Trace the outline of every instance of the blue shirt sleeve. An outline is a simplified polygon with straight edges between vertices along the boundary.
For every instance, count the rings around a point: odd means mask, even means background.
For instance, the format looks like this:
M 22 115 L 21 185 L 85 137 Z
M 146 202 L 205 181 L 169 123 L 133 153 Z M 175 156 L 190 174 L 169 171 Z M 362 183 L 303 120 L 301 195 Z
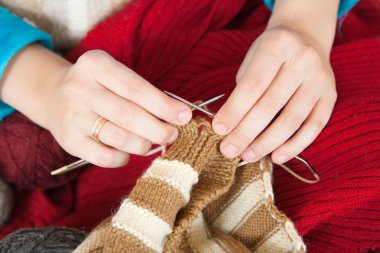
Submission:
M 342 17 L 345 14 L 351 10 L 359 1 L 360 0 L 340 0 L 340 3 L 338 11 L 338 18 Z M 273 10 L 275 0 L 263 0 L 264 2 L 270 10 Z
M 0 42 L 1 40 L 0 49 L 0 78 L 2 78 L 5 69 L 8 63 L 12 58 L 18 52 L 27 45 L 31 43 L 36 42 L 50 49 L 54 48 L 53 47 L 52 40 L 50 36 L 46 33 L 36 28 L 24 21 L 20 18 L 10 13 L 6 8 L 0 7 Z M 15 110 L 1 101 L 0 102 L 0 121 L 6 116 L 12 113 Z

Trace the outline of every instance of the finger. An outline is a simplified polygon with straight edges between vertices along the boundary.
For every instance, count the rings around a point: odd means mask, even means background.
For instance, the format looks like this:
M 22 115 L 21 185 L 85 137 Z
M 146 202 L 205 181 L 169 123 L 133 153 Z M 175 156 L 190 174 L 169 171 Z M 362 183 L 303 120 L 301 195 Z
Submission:
M 336 99 L 334 96 L 329 98 L 323 98 L 319 100 L 311 113 L 307 119 L 301 127 L 296 134 L 275 150 L 272 154 L 272 158 L 273 162 L 277 164 L 281 164 L 286 162 L 303 151 L 307 146 L 309 146 L 320 133 L 326 125 L 331 115 Z
M 151 146 L 151 142 L 124 129 L 120 127 L 109 121 L 107 121 L 102 127 L 99 132 L 98 139 L 103 143 L 118 150 L 126 152 L 132 154 L 142 155 L 146 153 L 150 150 Z M 84 112 L 71 119 L 71 123 L 69 126 L 73 131 L 80 132 L 84 135 L 90 137 L 92 136 L 92 130 L 99 116 L 94 113 Z
M 102 167 L 109 168 L 113 168 L 120 167 L 128 163 L 129 159 L 129 154 L 122 151 L 120 151 L 96 141 L 89 137 L 80 135 L 74 137 L 72 141 L 68 140 L 71 143 L 81 144 L 79 145 L 73 145 L 69 148 L 72 152 L 72 154 L 85 160 L 95 165 Z
M 242 68 L 245 70 L 239 70 L 236 88 L 234 90 L 226 102 L 217 113 L 212 123 L 214 131 L 218 134 L 224 135 L 230 133 L 239 123 L 261 96 L 274 79 L 284 62 L 288 60 L 289 56 L 293 49 L 291 48 L 285 48 L 287 44 L 274 42 L 276 46 L 264 45 L 253 47 L 252 52 L 249 52 L 245 60 L 247 59 L 251 59 L 249 63 L 243 62 Z
M 176 99 L 171 98 L 133 71 L 114 59 L 103 51 L 94 51 L 94 53 L 87 53 L 87 57 L 84 57 L 84 61 L 90 62 L 94 66 L 95 71 L 92 73 L 97 81 L 113 92 L 126 99 L 131 101 L 157 117 L 163 120 L 174 124 L 183 125 L 190 121 L 192 117 L 192 113 L 189 107 Z
M 89 107 L 97 114 L 105 118 L 120 127 L 130 132 L 154 143 L 165 145 L 174 141 L 178 137 L 178 132 L 176 128 L 159 120 L 141 108 L 134 104 L 105 89 L 99 90 L 95 99 L 90 102 Z
M 265 156 L 273 151 L 287 140 L 297 131 L 313 109 L 320 95 L 319 88 L 315 85 L 306 83 L 301 85 L 287 104 L 276 120 L 263 132 L 249 146 L 242 154 L 242 158 L 248 162 L 253 162 Z
M 221 152 L 226 156 L 231 158 L 240 154 L 269 124 L 276 115 L 284 106 L 300 85 L 303 77 L 301 73 L 293 69 L 293 66 L 284 65 L 280 72 L 270 86 L 256 104 L 252 108 L 237 127 L 221 142 Z
M 103 143 L 116 149 L 132 154 L 141 155 L 146 154 L 150 150 L 151 146 L 151 142 L 143 138 L 121 128 L 109 121 L 104 124 L 99 134 L 99 140 Z

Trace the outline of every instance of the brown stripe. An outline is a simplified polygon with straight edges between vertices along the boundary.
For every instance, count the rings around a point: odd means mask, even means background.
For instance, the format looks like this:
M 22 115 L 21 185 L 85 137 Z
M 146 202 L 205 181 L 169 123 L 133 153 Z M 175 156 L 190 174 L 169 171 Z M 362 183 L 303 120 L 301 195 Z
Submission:
M 217 199 L 231 187 L 235 173 L 237 163 L 239 162 L 239 158 L 233 159 L 234 160 L 228 159 L 222 155 L 216 146 L 212 157 L 208 157 L 207 162 L 204 167 L 199 176 L 199 182 L 193 188 L 191 194 L 191 200 L 181 211 L 177 216 L 176 225 L 166 244 L 165 248 L 168 249 L 178 248 L 181 234 L 185 232 L 193 222 L 199 213 L 208 205 Z
M 261 162 L 262 164 L 262 168 L 261 168 L 263 172 L 268 172 L 272 173 L 272 163 L 270 159 L 271 158 L 267 156 L 263 158 L 262 158 Z
M 237 253 L 250 253 L 251 251 L 245 247 L 242 243 L 238 241 L 231 236 L 213 227 L 209 226 L 210 235 L 212 240 L 221 246 L 226 252 Z
M 149 210 L 159 217 L 165 221 L 173 228 L 175 218 L 178 212 L 186 203 L 186 202 L 181 192 L 180 192 L 175 188 L 168 184 L 158 179 L 152 178 L 141 178 L 133 190 L 129 198 L 131 202 L 139 206 Z
M 106 244 L 104 248 L 104 252 L 111 253 L 129 252 L 150 253 L 155 253 L 155 251 L 154 251 L 147 246 L 141 241 L 137 238 L 128 232 L 114 227 L 111 227 L 111 228 L 106 239 Z
M 228 192 L 215 201 L 205 208 L 204 213 L 205 220 L 210 223 L 212 223 L 226 208 L 238 195 L 238 193 L 246 187 L 257 178 L 262 176 L 263 171 L 261 171 L 259 166 L 259 162 L 256 162 L 237 169 L 235 174 L 235 178 L 231 187 Z
M 219 144 L 222 139 L 222 136 L 216 135 L 213 131 L 210 124 L 206 120 L 202 119 L 198 119 L 190 122 L 185 126 L 179 127 L 179 137 L 166 154 L 161 158 L 169 160 L 178 160 L 191 165 L 198 172 L 205 168 L 205 163 L 212 157 L 216 154 L 220 153 L 218 148 Z M 231 161 L 230 159 L 224 158 L 227 161 Z M 223 159 L 218 162 L 223 162 Z
M 280 221 L 275 220 L 270 214 L 269 210 L 267 205 L 262 204 L 251 216 L 247 218 L 245 222 L 233 233 L 234 238 L 235 238 L 241 242 L 249 248 L 255 247 L 256 246 L 281 224 Z

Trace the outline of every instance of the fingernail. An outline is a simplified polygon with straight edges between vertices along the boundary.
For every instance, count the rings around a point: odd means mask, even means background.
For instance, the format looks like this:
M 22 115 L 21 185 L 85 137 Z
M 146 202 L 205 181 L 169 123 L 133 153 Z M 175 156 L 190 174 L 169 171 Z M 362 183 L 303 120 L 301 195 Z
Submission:
M 231 158 L 235 157 L 238 153 L 238 149 L 233 145 L 232 144 L 228 144 L 224 149 L 224 155 L 230 158 Z
M 282 164 L 283 163 L 287 160 L 287 156 L 283 155 L 278 155 L 280 156 L 277 156 L 276 160 L 278 164 Z
M 228 130 L 228 129 L 225 125 L 220 123 L 216 123 L 214 126 L 214 129 L 217 134 L 222 135 L 223 135 L 227 134 Z
M 256 156 L 252 151 L 248 150 L 249 151 L 245 151 L 242 155 L 242 157 L 245 161 L 250 162 L 254 162 L 256 160 Z
M 170 137 L 168 141 L 168 144 L 171 144 L 177 139 L 178 135 L 178 131 L 176 128 L 175 130 Z
M 178 119 L 180 122 L 185 124 L 186 123 L 191 120 L 192 115 L 190 110 L 186 109 L 187 110 L 182 110 L 178 115 Z

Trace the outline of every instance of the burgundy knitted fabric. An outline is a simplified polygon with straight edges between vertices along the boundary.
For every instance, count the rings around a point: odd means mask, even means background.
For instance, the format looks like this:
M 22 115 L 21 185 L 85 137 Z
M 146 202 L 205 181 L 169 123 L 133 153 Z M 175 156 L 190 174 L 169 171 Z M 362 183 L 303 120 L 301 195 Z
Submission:
M 58 144 L 49 132 L 41 128 L 19 113 L 15 113 L 0 122 L 0 175 L 7 181 L 15 184 L 18 189 L 32 189 L 38 187 L 49 188 L 58 186 L 66 183 L 76 176 L 77 172 L 54 177 L 49 174 L 53 169 L 57 168 L 74 160 L 74 158 L 66 153 Z
M 294 222 L 307 244 L 309 252 L 373 252 L 380 248 L 380 73 L 380 3 L 376 0 L 362 1 L 347 15 L 333 48 L 331 58 L 337 81 L 338 101 L 330 122 L 319 137 L 301 155 L 313 165 L 321 176 L 321 181 L 314 185 L 305 185 L 280 169 L 274 169 L 274 184 L 276 203 Z M 203 100 L 222 93 L 230 94 L 235 86 L 235 74 L 248 48 L 254 40 L 265 28 L 270 12 L 258 1 L 228 0 L 180 1 L 158 0 L 137 0 L 95 28 L 69 57 L 73 61 L 87 50 L 96 49 L 106 50 L 117 59 L 133 69 L 161 89 L 171 91 L 192 101 Z M 107 170 L 91 166 L 74 182 L 50 191 L 39 190 L 18 192 L 14 216 L 8 226 L 0 231 L 1 236 L 21 227 L 60 225 L 91 229 L 119 206 L 120 198 L 128 193 L 141 173 L 148 167 L 154 157 L 132 157 L 131 162 L 122 169 Z M 291 161 L 290 165 L 302 174 L 307 173 L 303 167 Z M 209 106 L 212 111 L 217 111 L 223 100 Z

